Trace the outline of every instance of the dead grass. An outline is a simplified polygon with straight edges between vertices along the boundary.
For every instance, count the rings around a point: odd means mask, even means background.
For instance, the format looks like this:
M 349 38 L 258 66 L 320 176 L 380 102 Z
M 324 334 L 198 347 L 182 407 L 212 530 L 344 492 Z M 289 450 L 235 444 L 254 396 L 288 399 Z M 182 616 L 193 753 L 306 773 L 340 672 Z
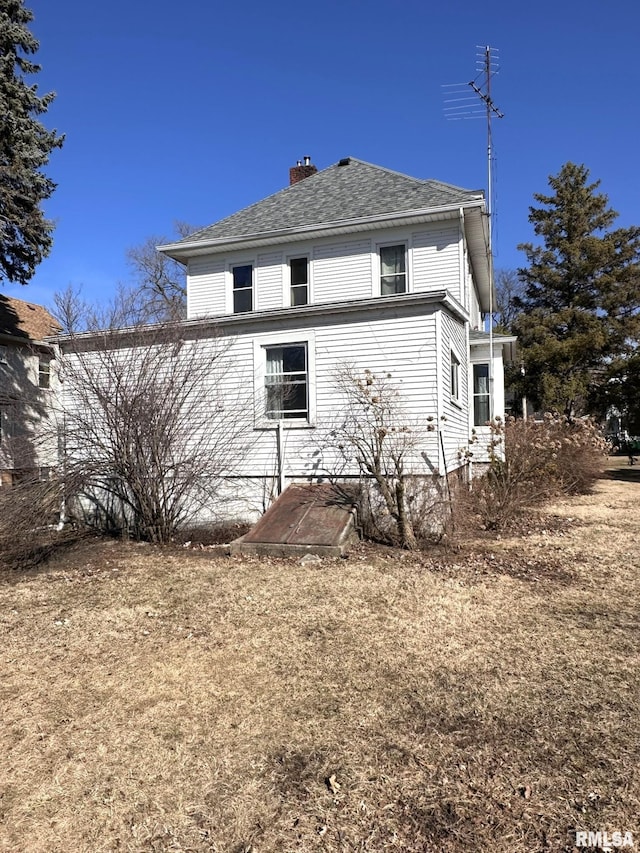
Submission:
M 6 573 L 0 586 L 2 651 L 0 774 L 0 850 L 40 852 L 164 851 L 423 851 L 432 853 L 572 851 L 575 829 L 631 830 L 640 841 L 640 667 L 640 553 L 637 546 L 639 483 L 602 479 L 593 495 L 567 500 L 549 508 L 549 524 L 525 536 L 468 542 L 457 552 L 415 555 L 362 547 L 347 560 L 303 567 L 296 561 L 214 558 L 136 545 L 83 543 L 39 572 Z

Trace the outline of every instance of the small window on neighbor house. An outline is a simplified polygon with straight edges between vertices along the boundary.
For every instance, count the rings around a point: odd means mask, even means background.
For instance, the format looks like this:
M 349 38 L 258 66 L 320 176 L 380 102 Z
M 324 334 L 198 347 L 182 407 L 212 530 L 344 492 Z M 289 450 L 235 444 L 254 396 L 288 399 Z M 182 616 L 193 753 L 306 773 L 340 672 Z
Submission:
M 270 419 L 308 419 L 309 412 L 308 401 L 307 345 L 303 343 L 278 346 L 269 346 L 265 348 L 266 356 L 265 388 L 266 394 L 266 417 Z
M 388 295 L 399 294 L 407 292 L 406 268 L 406 247 L 403 243 L 398 245 L 380 247 L 380 287 L 381 295 Z
M 473 396 L 474 426 L 484 426 L 489 422 L 490 418 L 489 366 L 488 364 L 473 364 Z
M 460 361 L 452 350 L 450 356 L 450 394 L 452 399 L 459 400 L 460 390 Z
M 251 264 L 236 266 L 232 268 L 233 284 L 233 312 L 238 313 L 249 312 L 253 310 L 253 268 Z
M 46 356 L 39 356 L 39 373 L 38 384 L 40 388 L 50 388 L 51 359 Z
M 308 304 L 309 265 L 308 258 L 302 257 L 300 258 L 292 258 L 289 262 L 291 291 L 290 296 L 290 303 L 292 307 L 302 306 Z
M 11 415 L 11 406 L 2 406 L 0 409 L 0 440 L 10 437 L 12 433 L 11 428 L 12 424 Z

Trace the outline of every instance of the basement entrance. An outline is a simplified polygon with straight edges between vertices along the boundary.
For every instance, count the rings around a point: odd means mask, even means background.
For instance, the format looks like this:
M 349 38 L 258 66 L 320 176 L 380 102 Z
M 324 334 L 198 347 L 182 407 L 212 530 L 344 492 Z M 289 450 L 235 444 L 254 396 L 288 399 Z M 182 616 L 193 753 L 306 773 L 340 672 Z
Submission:
M 355 522 L 355 510 L 352 501 L 341 488 L 332 484 L 291 484 L 269 508 L 249 533 L 232 545 L 232 553 L 267 554 L 281 556 L 311 553 L 321 556 L 342 556 L 357 537 Z

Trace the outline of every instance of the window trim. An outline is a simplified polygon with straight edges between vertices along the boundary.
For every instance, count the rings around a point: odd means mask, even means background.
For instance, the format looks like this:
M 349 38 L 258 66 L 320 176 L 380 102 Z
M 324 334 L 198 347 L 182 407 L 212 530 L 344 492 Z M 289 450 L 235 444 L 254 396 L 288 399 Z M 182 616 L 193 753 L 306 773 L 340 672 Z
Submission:
M 471 409 L 472 423 L 474 427 L 486 427 L 491 419 L 491 399 L 490 376 L 490 366 L 488 361 L 481 361 L 471 363 L 472 377 L 471 375 L 472 385 L 472 404 Z M 487 391 L 481 393 L 476 390 L 476 368 L 486 368 Z M 476 400 L 481 398 L 486 398 L 486 405 L 488 416 L 486 420 L 480 423 L 476 419 Z
M 38 354 L 38 388 L 42 390 L 49 390 L 51 387 L 51 373 L 52 375 L 51 365 L 53 360 L 52 357 L 44 354 Z
M 311 262 L 309 252 L 301 252 L 287 256 L 286 261 L 286 276 L 287 296 L 285 304 L 289 307 L 300 307 L 311 304 Z M 307 279 L 306 286 L 307 293 L 306 296 L 306 302 L 295 305 L 293 299 L 293 287 L 301 287 L 304 285 L 292 285 L 291 265 L 292 261 L 301 260 L 306 260 Z
M 264 346 L 266 372 L 264 386 L 266 394 L 265 416 L 267 420 L 284 421 L 295 420 L 308 422 L 309 414 L 309 383 L 308 360 L 308 347 L 305 341 L 282 344 L 270 344 Z M 270 386 L 275 388 L 289 386 L 292 390 L 304 386 L 304 408 L 287 408 L 285 396 L 281 397 L 276 404 L 279 408 L 272 410 L 280 415 L 275 418 L 268 407 Z M 304 352 L 304 369 L 300 370 L 285 369 L 285 351 L 293 349 Z M 270 364 L 270 354 L 275 352 L 282 353 L 282 365 L 279 372 L 269 370 Z M 268 382 L 274 377 L 279 377 L 281 381 Z
M 401 296 L 410 292 L 410 259 L 409 244 L 407 239 L 400 239 L 402 240 L 388 241 L 376 244 L 376 260 L 377 264 L 376 289 L 377 296 Z M 404 280 L 405 286 L 404 290 L 399 293 L 395 293 L 383 294 L 382 289 L 382 250 L 387 248 L 400 247 L 404 247 Z
M 275 430 L 280 422 L 285 429 L 307 429 L 316 427 L 316 383 L 315 360 L 315 332 L 306 330 L 301 334 L 291 331 L 260 335 L 253 339 L 254 382 L 254 429 Z M 265 412 L 265 386 L 268 348 L 302 344 L 306 345 L 307 369 L 307 418 L 289 418 L 279 419 L 267 418 Z

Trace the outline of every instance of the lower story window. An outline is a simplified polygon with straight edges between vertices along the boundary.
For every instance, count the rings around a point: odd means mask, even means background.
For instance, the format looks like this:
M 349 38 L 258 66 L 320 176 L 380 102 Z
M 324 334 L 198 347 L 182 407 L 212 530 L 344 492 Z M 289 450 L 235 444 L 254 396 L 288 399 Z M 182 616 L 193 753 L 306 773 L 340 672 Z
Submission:
M 474 422 L 474 426 L 482 426 L 488 423 L 490 419 L 489 364 L 473 364 L 473 400 Z
M 266 417 L 270 419 L 308 419 L 309 414 L 308 399 L 308 382 L 307 345 L 302 343 L 266 347 L 266 367 L 265 380 L 266 402 Z

